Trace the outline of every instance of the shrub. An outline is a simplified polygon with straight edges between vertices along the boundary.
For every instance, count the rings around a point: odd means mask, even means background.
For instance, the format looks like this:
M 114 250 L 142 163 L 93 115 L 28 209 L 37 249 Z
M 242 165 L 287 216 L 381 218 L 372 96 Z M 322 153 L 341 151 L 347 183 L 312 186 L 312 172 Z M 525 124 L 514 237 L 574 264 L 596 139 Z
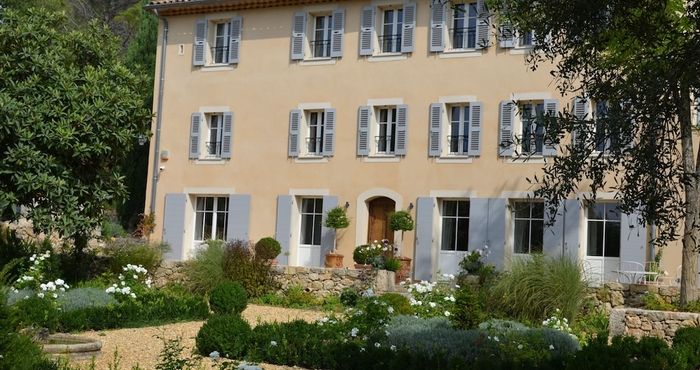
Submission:
M 374 258 L 381 256 L 387 252 L 393 250 L 387 239 L 384 239 L 380 242 L 375 241 L 373 244 L 367 244 L 358 246 L 354 249 L 353 254 L 353 259 L 355 263 L 360 264 L 371 264 Z
M 303 287 L 299 285 L 295 285 L 288 288 L 284 291 L 284 300 L 285 306 L 293 308 L 302 308 L 312 306 L 316 304 L 317 300 L 315 296 L 309 292 L 305 291 Z
M 187 279 L 186 285 L 191 292 L 199 294 L 207 294 L 220 282 L 226 280 L 223 267 L 224 241 L 218 240 L 207 240 L 205 244 L 198 246 L 192 260 L 186 262 L 184 266 L 183 272 Z
M 146 239 L 126 237 L 108 241 L 105 246 L 104 253 L 107 259 L 107 267 L 109 271 L 116 275 L 122 273 L 122 268 L 130 264 L 143 266 L 152 275 L 160 265 L 162 261 L 162 257 L 165 246 L 161 243 L 151 243 Z
M 452 284 L 446 281 L 438 282 L 432 282 L 422 281 L 418 283 L 410 284 L 407 289 L 410 296 L 409 301 L 415 312 L 418 316 L 426 318 L 429 317 L 441 317 L 439 316 L 449 317 L 453 312 L 456 300 L 450 286 Z M 444 274 L 441 278 L 450 280 L 455 278 L 453 275 Z
M 700 312 L 700 300 L 696 300 L 694 301 L 689 302 L 683 307 L 683 311 L 690 312 Z
M 249 242 L 240 240 L 234 240 L 227 243 L 224 250 L 223 263 L 223 270 L 227 279 L 240 283 L 245 289 L 249 297 L 257 297 L 275 289 L 276 284 L 270 273 L 271 267 L 267 260 L 255 259 Z
M 402 210 L 398 211 L 392 212 L 388 215 L 389 222 L 389 226 L 390 230 L 395 231 L 411 231 L 414 227 L 414 223 L 411 215 L 409 212 Z
M 87 307 L 102 307 L 116 304 L 117 300 L 104 290 L 92 287 L 84 287 L 80 288 L 75 288 L 60 294 L 57 302 L 63 312 L 68 312 Z
M 255 245 L 255 254 L 256 258 L 268 260 L 271 259 L 275 259 L 281 252 L 281 246 L 279 242 L 275 239 L 271 237 L 264 237 L 258 241 Z
M 376 298 L 380 302 L 385 302 L 388 306 L 393 308 L 393 315 L 413 315 L 414 311 L 410 304 L 408 298 L 403 295 L 396 293 L 386 293 Z
M 120 224 L 112 221 L 105 220 L 101 227 L 101 239 L 107 241 L 111 240 L 113 238 L 123 238 L 128 237 L 127 233 Z
M 611 344 L 608 344 L 608 338 L 605 334 L 592 339 L 590 343 L 582 348 L 576 355 L 571 357 L 567 364 L 567 369 L 575 370 L 580 369 L 598 370 L 617 369 L 678 369 L 676 365 L 680 360 L 680 355 L 669 348 L 663 340 L 658 338 L 643 337 L 638 341 L 633 337 L 623 337 L 617 336 L 613 338 Z
M 239 283 L 228 281 L 219 284 L 211 291 L 209 299 L 211 310 L 218 315 L 240 315 L 245 309 L 247 305 L 247 298 L 245 289 Z
M 219 352 L 222 357 L 231 358 L 242 358 L 246 353 L 252 334 L 252 330 L 248 322 L 239 316 L 235 315 L 212 316 L 200 329 L 195 338 L 197 350 L 199 354 L 206 356 L 215 351 Z
M 384 262 L 384 269 L 390 271 L 395 271 L 393 272 L 400 270 L 403 266 L 402 262 L 396 258 L 392 257 L 389 258 L 387 258 Z
M 360 298 L 360 294 L 355 289 L 348 287 L 343 289 L 341 293 L 340 298 L 341 303 L 345 305 L 350 307 L 354 307 L 358 302 Z
M 22 261 L 27 261 L 34 252 L 35 248 L 35 244 L 33 242 L 25 241 L 18 237 L 15 230 L 4 224 L 0 224 L 0 266 L 5 266 L 15 259 Z M 20 277 L 19 276 L 22 266 L 19 264 L 14 264 L 12 268 L 8 271 L 8 280 L 13 281 Z
M 700 365 L 700 328 L 696 327 L 683 327 L 678 329 L 675 333 L 673 341 L 672 349 L 681 356 L 682 362 L 680 368 L 687 369 L 697 369 Z
M 257 325 L 253 331 L 250 354 L 253 360 L 309 368 L 336 368 L 333 356 L 333 352 L 328 348 L 338 341 L 338 332 L 327 325 L 320 325 L 300 320 L 294 320 L 286 323 L 266 323 Z
M 672 311 L 676 309 L 676 307 L 670 303 L 666 302 L 664 298 L 656 293 L 647 292 L 642 296 L 642 300 L 645 308 L 649 310 Z
M 13 315 L 17 322 L 20 328 L 30 326 L 41 327 L 45 327 L 51 332 L 55 332 L 58 326 L 60 312 L 49 299 L 41 298 L 35 296 L 17 301 L 12 307 Z
M 587 286 L 580 265 L 565 256 L 558 256 L 546 257 L 539 254 L 535 254 L 528 258 L 518 258 L 512 260 L 509 267 L 510 271 L 502 276 L 493 283 L 491 290 L 492 295 L 501 298 L 500 307 L 508 316 L 531 322 L 540 322 L 552 315 L 557 309 L 561 310 L 563 316 L 570 321 L 574 321 L 580 311 L 586 292 Z
M 473 290 L 470 284 L 463 284 L 454 292 L 455 302 L 453 310 L 453 314 L 449 317 L 454 327 L 461 329 L 474 329 L 483 321 L 484 317 L 482 302 Z

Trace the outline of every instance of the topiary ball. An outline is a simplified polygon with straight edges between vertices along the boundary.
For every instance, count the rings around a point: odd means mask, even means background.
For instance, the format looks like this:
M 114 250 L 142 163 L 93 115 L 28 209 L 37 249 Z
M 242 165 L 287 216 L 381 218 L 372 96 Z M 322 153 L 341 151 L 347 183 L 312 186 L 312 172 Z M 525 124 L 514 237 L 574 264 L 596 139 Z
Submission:
M 219 284 L 211 291 L 209 301 L 211 310 L 218 315 L 239 315 L 244 311 L 247 306 L 247 295 L 244 287 L 239 283 L 231 281 L 227 281 Z
M 389 306 L 393 308 L 393 315 L 413 315 L 414 311 L 410 304 L 409 298 L 397 293 L 385 293 L 377 298 L 378 301 L 384 302 Z
M 252 330 L 248 322 L 238 315 L 223 315 L 219 316 L 212 316 L 200 329 L 195 339 L 198 352 L 204 356 L 209 356 L 212 352 L 217 351 L 222 357 L 239 359 L 245 356 L 252 334 Z

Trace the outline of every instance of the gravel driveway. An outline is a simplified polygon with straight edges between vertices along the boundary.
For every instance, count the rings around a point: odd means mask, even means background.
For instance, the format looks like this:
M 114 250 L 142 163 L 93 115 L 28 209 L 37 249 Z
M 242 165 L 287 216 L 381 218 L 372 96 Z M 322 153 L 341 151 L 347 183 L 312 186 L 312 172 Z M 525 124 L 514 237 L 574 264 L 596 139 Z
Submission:
M 95 360 L 95 370 L 110 370 L 109 366 L 114 363 L 114 351 L 118 350 L 119 362 L 119 370 L 131 370 L 132 366 L 139 365 L 142 370 L 153 370 L 158 363 L 157 357 L 163 347 L 163 341 L 157 337 L 172 339 L 178 336 L 182 338 L 181 344 L 185 346 L 184 353 L 190 354 L 195 344 L 194 338 L 204 321 L 173 324 L 151 327 L 122 329 L 102 331 L 92 331 L 81 333 L 81 336 L 96 338 L 102 341 L 102 357 Z M 324 312 L 255 305 L 249 304 L 247 308 L 243 313 L 243 317 L 253 326 L 258 322 L 289 321 L 295 319 L 302 319 L 308 321 L 313 321 L 324 316 Z M 295 367 L 280 366 L 265 364 L 259 364 L 264 370 L 276 370 L 299 369 Z M 206 369 L 211 369 L 211 361 L 207 357 L 203 362 Z M 88 367 L 89 361 L 75 362 L 84 367 Z

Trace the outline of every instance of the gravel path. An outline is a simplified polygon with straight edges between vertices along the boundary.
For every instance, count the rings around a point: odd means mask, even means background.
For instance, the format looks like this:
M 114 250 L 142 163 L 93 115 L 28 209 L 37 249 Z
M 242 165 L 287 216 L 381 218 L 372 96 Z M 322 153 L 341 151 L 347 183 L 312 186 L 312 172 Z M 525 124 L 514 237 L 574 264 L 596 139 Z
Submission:
M 121 329 L 102 331 L 92 331 L 83 333 L 79 335 L 101 340 L 103 345 L 102 350 L 103 356 L 95 360 L 95 370 L 114 370 L 109 366 L 114 364 L 114 351 L 118 351 L 119 363 L 118 370 L 131 370 L 132 366 L 139 365 L 142 370 L 153 370 L 158 363 L 157 357 L 163 347 L 163 340 L 157 337 L 171 339 L 178 337 L 182 338 L 181 344 L 185 346 L 184 354 L 190 354 L 195 344 L 194 338 L 204 321 L 191 322 L 165 325 L 153 327 Z M 313 321 L 324 316 L 324 312 L 255 305 L 249 304 L 247 308 L 243 313 L 243 317 L 253 326 L 260 322 L 282 322 L 300 318 L 307 321 Z M 264 370 L 277 370 L 300 369 L 295 367 L 280 366 L 265 364 L 259 364 Z M 204 369 L 211 369 L 211 361 L 207 358 L 203 360 Z M 89 365 L 90 361 L 73 362 L 85 368 Z

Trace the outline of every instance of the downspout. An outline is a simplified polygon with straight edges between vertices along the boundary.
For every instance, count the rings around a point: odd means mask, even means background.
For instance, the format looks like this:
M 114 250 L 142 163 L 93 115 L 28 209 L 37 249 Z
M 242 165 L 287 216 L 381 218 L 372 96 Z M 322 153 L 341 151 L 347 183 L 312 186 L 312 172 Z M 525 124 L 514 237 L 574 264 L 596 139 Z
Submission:
M 150 212 L 151 214 L 155 213 L 155 209 L 157 185 L 159 174 L 159 163 L 160 139 L 162 120 L 162 112 L 164 88 L 164 72 L 165 68 L 168 26 L 168 22 L 166 18 L 159 15 L 157 9 L 151 9 L 156 16 L 156 17 L 163 21 L 164 26 L 162 39 L 161 54 L 159 80 L 159 86 L 156 121 L 155 143 L 153 165 L 152 174 L 153 172 L 150 208 Z

